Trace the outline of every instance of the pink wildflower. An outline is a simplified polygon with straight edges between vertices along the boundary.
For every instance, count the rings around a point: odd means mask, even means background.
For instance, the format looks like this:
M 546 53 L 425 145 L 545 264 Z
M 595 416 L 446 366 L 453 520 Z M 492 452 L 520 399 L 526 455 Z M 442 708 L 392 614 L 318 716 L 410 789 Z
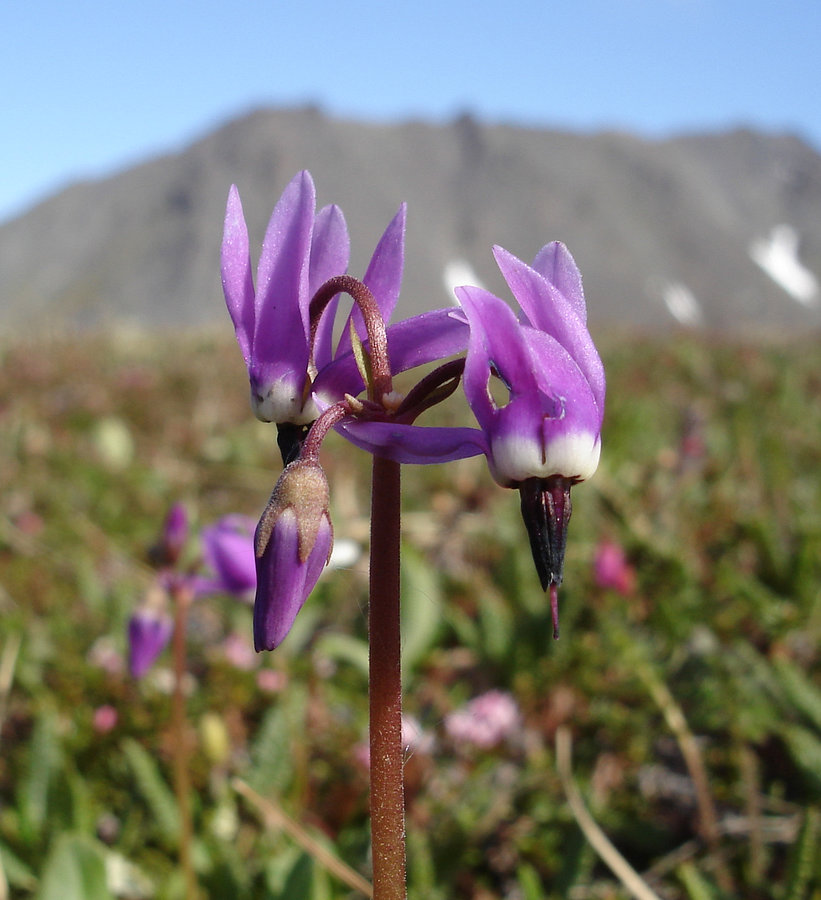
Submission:
M 456 742 L 471 744 L 480 748 L 489 748 L 512 736 L 520 729 L 521 721 L 520 714 L 515 700 L 509 693 L 498 690 L 492 690 L 475 698 L 459 709 L 447 715 L 444 722 L 445 729 L 449 737 Z
M 635 589 L 635 572 L 633 568 L 627 561 L 625 553 L 621 546 L 612 541 L 602 541 L 596 551 L 593 564 L 595 581 L 599 587 L 614 590 L 624 596 L 632 594 Z
M 118 721 L 118 712 L 112 705 L 106 704 L 95 709 L 93 715 L 93 728 L 96 733 L 101 734 L 106 734 L 113 730 L 116 726 Z

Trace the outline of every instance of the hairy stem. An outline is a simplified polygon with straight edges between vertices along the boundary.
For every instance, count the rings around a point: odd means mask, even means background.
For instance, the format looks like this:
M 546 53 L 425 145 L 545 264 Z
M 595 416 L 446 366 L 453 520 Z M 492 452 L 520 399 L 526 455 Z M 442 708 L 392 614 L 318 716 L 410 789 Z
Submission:
M 373 460 L 369 624 L 370 658 L 370 741 L 371 817 L 374 900 L 404 900 L 406 892 L 403 762 L 401 736 L 400 591 L 399 570 L 400 530 L 400 467 L 398 463 L 375 456 Z
M 373 379 L 373 400 L 378 403 L 382 402 L 382 397 L 392 391 L 392 378 L 388 355 L 386 328 L 381 312 L 371 291 L 364 283 L 349 275 L 339 275 L 331 278 L 318 289 L 312 300 L 309 308 L 310 330 L 310 345 L 313 349 L 317 329 L 321 315 L 327 305 L 336 294 L 344 292 L 350 295 L 361 312 L 367 332 Z

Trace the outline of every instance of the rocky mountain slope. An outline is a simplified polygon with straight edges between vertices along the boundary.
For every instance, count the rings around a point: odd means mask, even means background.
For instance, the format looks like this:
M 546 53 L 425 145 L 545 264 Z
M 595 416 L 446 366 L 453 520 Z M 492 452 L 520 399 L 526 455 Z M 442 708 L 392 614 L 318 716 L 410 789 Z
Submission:
M 257 253 L 274 201 L 293 173 L 309 167 L 317 184 L 319 203 L 338 202 L 345 212 L 353 242 L 352 273 L 361 274 L 378 235 L 403 199 L 409 204 L 406 274 L 399 316 L 448 303 L 445 282 L 479 280 L 492 290 L 503 291 L 490 251 L 494 242 L 529 260 L 547 240 L 566 241 L 583 271 L 593 329 L 661 330 L 684 326 L 733 333 L 795 333 L 821 327 L 821 155 L 795 136 L 739 131 L 648 141 L 623 133 L 577 134 L 480 123 L 467 115 L 441 126 L 412 121 L 388 125 L 336 120 L 313 108 L 257 111 L 224 125 L 178 153 L 151 160 L 103 180 L 75 184 L 0 227 L 0 325 L 4 330 L 80 328 L 132 323 L 151 328 L 226 322 L 219 279 L 219 245 L 228 186 L 238 184 Z

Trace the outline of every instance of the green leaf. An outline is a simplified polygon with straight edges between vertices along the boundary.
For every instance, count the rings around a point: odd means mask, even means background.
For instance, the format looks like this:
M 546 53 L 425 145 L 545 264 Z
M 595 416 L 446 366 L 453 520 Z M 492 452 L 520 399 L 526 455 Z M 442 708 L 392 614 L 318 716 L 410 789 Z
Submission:
M 780 733 L 794 761 L 804 772 L 805 776 L 817 793 L 821 794 L 821 741 L 818 735 L 802 726 L 786 723 L 781 726 Z
M 479 617 L 482 633 L 485 654 L 492 661 L 498 663 L 510 658 L 513 641 L 514 618 L 511 605 L 487 584 L 481 592 L 478 602 L 479 608 Z
M 311 857 L 305 853 L 300 854 L 288 875 L 281 895 L 284 900 L 313 900 L 314 863 Z
M 401 592 L 401 618 L 403 674 L 407 677 L 435 642 L 442 623 L 442 599 L 440 581 L 437 571 L 414 549 L 406 545 L 402 551 Z
M 409 894 L 410 900 L 430 900 L 440 895 L 436 889 L 436 877 L 435 864 L 427 834 L 423 831 L 415 829 L 409 829 L 407 835 L 407 855 Z
M 780 684 L 793 706 L 814 725 L 821 732 L 821 692 L 794 663 L 784 658 L 775 658 L 772 664 Z
M 677 873 L 687 893 L 688 900 L 716 900 L 717 894 L 710 884 L 703 878 L 693 863 L 689 862 L 685 862 L 677 869 Z
M 180 821 L 175 797 L 162 775 L 155 759 L 134 739 L 128 738 L 123 743 L 123 751 L 135 777 L 140 792 L 152 813 L 161 835 L 167 843 L 175 846 L 178 840 L 180 831 Z
M 46 824 L 50 821 L 49 810 L 50 795 L 62 760 L 62 754 L 56 731 L 56 714 L 50 711 L 40 716 L 36 722 L 30 744 L 28 767 L 21 789 L 19 802 L 22 828 L 27 841 L 31 842 L 41 837 Z
M 544 893 L 540 878 L 537 871 L 531 866 L 527 864 L 522 864 L 517 871 L 517 879 L 521 892 L 522 900 L 543 900 Z
M 0 843 L 0 871 L 11 886 L 32 891 L 38 882 L 30 868 L 16 856 L 4 844 Z M 0 876 L 0 885 L 2 885 L 2 876 Z
M 788 868 L 787 884 L 784 900 L 804 900 L 809 896 L 808 891 L 813 874 L 813 868 L 818 857 L 819 829 L 821 825 L 821 814 L 817 808 L 810 807 L 806 811 L 798 837 L 791 851 Z
M 315 646 L 317 654 L 337 662 L 348 663 L 361 673 L 367 681 L 368 675 L 368 660 L 369 652 L 367 642 L 359 638 L 340 632 L 328 632 L 318 639 Z
M 107 886 L 104 848 L 96 842 L 86 837 L 68 833 L 58 838 L 46 862 L 38 895 L 38 900 L 115 900 Z
M 307 693 L 301 685 L 292 684 L 278 703 L 267 712 L 263 719 L 251 748 L 252 768 L 246 780 L 258 792 L 264 794 L 271 792 L 282 794 L 286 792 L 294 776 L 294 752 L 293 741 L 303 734 Z

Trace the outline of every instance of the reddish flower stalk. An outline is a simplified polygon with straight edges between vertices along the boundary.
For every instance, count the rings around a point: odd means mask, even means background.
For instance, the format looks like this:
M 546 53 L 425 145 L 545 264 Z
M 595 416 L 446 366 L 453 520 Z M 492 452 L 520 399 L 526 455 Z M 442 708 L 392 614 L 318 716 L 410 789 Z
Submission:
M 376 456 L 373 461 L 371 525 L 369 632 L 370 657 L 369 676 L 371 816 L 374 900 L 403 900 L 406 896 L 406 875 L 403 766 L 401 734 L 402 701 L 400 651 L 400 467 L 398 463 Z

